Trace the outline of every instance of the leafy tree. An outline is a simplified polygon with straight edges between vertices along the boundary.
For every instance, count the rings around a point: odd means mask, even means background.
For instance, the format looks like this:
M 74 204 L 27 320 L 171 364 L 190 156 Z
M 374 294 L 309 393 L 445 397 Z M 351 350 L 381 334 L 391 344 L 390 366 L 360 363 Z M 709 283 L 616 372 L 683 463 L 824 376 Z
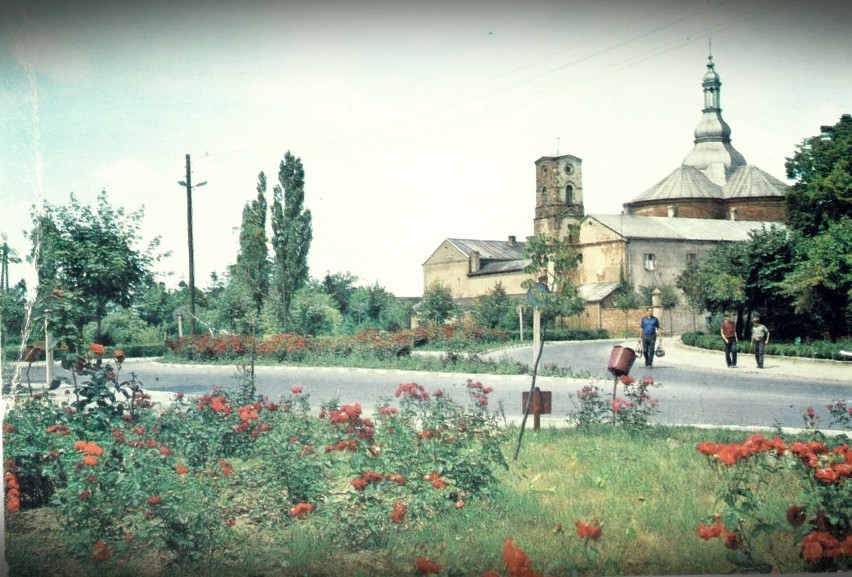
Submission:
M 678 278 L 676 284 L 684 293 L 691 306 L 698 310 L 706 310 L 715 313 L 733 310 L 741 310 L 747 303 L 744 276 L 747 272 L 747 260 L 742 247 L 742 243 L 722 243 L 711 249 L 706 258 L 690 264 Z
M 342 318 L 333 298 L 324 291 L 320 285 L 309 284 L 298 291 L 292 301 L 290 316 L 290 323 L 293 331 L 301 334 L 320 335 L 333 335 L 338 333 L 341 325 Z
M 498 281 L 486 294 L 478 298 L 473 313 L 478 324 L 485 327 L 507 329 L 512 328 L 517 324 L 516 303 L 508 295 L 502 282 Z
M 347 315 L 350 301 L 354 292 L 358 277 L 348 272 L 339 272 L 333 274 L 327 273 L 323 279 L 321 284 L 324 291 L 334 299 L 341 314 Z
M 267 183 L 265 175 L 262 171 L 258 176 L 256 200 L 245 204 L 243 209 L 239 240 L 240 247 L 233 273 L 234 277 L 239 279 L 243 287 L 247 289 L 254 303 L 256 312 L 260 313 L 269 285 L 269 267 L 266 228 L 267 203 L 265 198 Z
M 794 156 L 787 159 L 785 165 L 788 178 L 798 181 L 787 191 L 786 200 L 789 226 L 809 236 L 819 233 L 843 217 L 852 217 L 852 115 L 844 114 L 836 125 L 822 126 L 820 135 L 805 139 L 802 144 L 797 146 Z
M 644 302 L 650 304 L 650 296 L 646 299 L 643 295 L 635 291 L 631 284 L 627 283 L 622 274 L 621 280 L 612 301 L 613 307 L 623 312 L 625 319 L 625 335 L 630 335 L 629 318 L 629 311 L 640 308 Z
M 115 209 L 111 206 L 106 192 L 102 191 L 98 196 L 95 208 L 80 203 L 72 193 L 68 205 L 58 207 L 45 202 L 41 211 L 33 207 L 32 216 L 34 228 L 28 235 L 32 243 L 32 251 L 27 259 L 36 265 L 39 284 L 39 298 L 43 304 L 54 289 L 59 289 L 59 293 L 68 297 L 62 306 L 67 306 L 65 325 L 55 327 L 56 333 L 69 337 L 68 324 L 73 325 L 80 339 L 85 322 L 94 321 L 100 334 L 100 322 L 111 305 L 130 306 L 152 276 L 151 264 L 160 257 L 154 252 L 159 244 L 159 238 L 154 239 L 145 250 L 136 247 L 140 240 L 139 231 L 144 214 L 143 208 L 126 215 L 123 208 Z M 70 299 L 75 299 L 80 306 L 70 307 Z
M 425 290 L 422 298 L 417 306 L 417 313 L 420 318 L 425 324 L 434 325 L 438 325 L 442 324 L 453 317 L 459 312 L 459 308 L 455 303 L 450 289 L 438 281 L 435 281 Z
M 837 222 L 828 224 L 826 230 L 812 238 L 804 239 L 797 244 L 799 256 L 793 270 L 777 283 L 781 292 L 792 299 L 797 312 L 810 314 L 824 321 L 832 340 L 848 334 L 852 317 L 852 237 L 852 218 L 843 218 Z
M 273 190 L 273 203 L 271 211 L 272 243 L 274 254 L 274 280 L 280 293 L 280 317 L 282 324 L 286 325 L 292 299 L 297 291 L 309 281 L 307 261 L 312 237 L 312 216 L 310 210 L 304 210 L 304 187 L 305 175 L 301 160 L 288 151 L 280 163 L 278 176 L 279 182 Z
M 15 342 L 20 342 L 25 326 L 26 320 L 27 288 L 26 283 L 22 278 L 17 284 L 8 290 L 0 290 L 0 332 L 2 332 L 2 344 L 8 342 L 11 335 Z
M 580 253 L 566 242 L 558 238 L 545 235 L 529 237 L 525 246 L 525 252 L 530 261 L 523 271 L 532 277 L 522 282 L 522 287 L 533 293 L 542 293 L 541 288 L 545 289 L 544 297 L 540 296 L 538 304 L 544 319 L 552 320 L 559 316 L 571 316 L 580 313 L 586 304 L 579 295 L 577 287 L 571 279 L 580 261 Z

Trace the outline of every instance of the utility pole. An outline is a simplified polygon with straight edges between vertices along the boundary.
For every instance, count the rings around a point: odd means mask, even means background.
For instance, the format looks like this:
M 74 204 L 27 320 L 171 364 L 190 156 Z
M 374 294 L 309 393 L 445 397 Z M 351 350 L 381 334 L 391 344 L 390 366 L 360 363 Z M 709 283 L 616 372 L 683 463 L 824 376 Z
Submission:
M 206 181 L 201 182 L 193 187 L 191 180 L 191 165 L 190 154 L 186 154 L 186 180 L 177 183 L 186 188 L 187 202 L 187 221 L 188 243 L 189 277 L 189 309 L 190 319 L 189 328 L 191 337 L 195 335 L 195 293 L 194 270 L 194 253 L 193 230 L 192 195 L 192 189 L 207 185 Z

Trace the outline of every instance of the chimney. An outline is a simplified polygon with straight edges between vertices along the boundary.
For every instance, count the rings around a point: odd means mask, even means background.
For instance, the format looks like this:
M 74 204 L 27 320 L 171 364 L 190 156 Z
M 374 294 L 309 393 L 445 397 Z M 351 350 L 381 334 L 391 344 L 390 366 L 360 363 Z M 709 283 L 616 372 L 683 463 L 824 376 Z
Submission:
M 674 205 L 668 205 L 667 208 L 667 215 L 670 219 L 677 216 L 677 207 Z
M 514 235 L 510 235 L 508 238 L 508 242 L 509 246 L 516 246 L 516 236 Z
M 729 218 L 732 222 L 737 220 L 738 213 L 738 209 L 735 207 L 731 207 L 729 210 Z
M 469 259 L 469 272 L 472 273 L 477 272 L 480 268 L 480 251 L 471 251 Z

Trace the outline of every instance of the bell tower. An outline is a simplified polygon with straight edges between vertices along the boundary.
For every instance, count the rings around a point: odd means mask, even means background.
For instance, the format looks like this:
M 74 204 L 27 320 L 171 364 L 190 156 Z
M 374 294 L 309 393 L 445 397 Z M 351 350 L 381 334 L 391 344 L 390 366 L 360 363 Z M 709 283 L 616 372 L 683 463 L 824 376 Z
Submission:
M 534 225 L 534 235 L 544 234 L 557 237 L 572 243 L 577 241 L 571 225 L 577 225 L 584 215 L 582 183 L 582 159 L 571 155 L 551 156 L 542 157 L 535 162 L 536 172 L 536 203 Z

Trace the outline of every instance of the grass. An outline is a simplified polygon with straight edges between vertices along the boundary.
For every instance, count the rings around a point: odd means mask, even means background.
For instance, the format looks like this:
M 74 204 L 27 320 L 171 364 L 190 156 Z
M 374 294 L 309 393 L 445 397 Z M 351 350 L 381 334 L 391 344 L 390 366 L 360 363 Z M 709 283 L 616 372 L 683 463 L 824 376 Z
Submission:
M 726 561 L 726 551 L 719 540 L 701 541 L 695 527 L 713 513 L 716 494 L 725 483 L 694 448 L 699 441 L 740 441 L 747 435 L 738 432 L 655 426 L 638 434 L 604 425 L 586 432 L 569 429 L 544 429 L 526 434 L 519 458 L 507 471 L 500 471 L 501 491 L 493 498 L 474 501 L 453 514 L 391 533 L 383 547 L 366 550 L 344 550 L 332 544 L 333 520 L 301 524 L 272 532 L 262 524 L 237 526 L 227 548 L 197 563 L 170 563 L 151 552 L 150 557 L 123 561 L 111 560 L 93 574 L 93 566 L 65 554 L 49 507 L 7 517 L 7 556 L 15 576 L 152 575 L 238 576 L 413 575 L 413 560 L 421 555 L 441 564 L 443 575 L 478 576 L 490 569 L 507 574 L 501 557 L 504 537 L 511 536 L 528 555 L 538 573 L 556 576 L 618 574 L 664 575 L 730 572 L 735 567 Z M 766 515 L 780 515 L 798 497 L 798 486 L 782 473 L 760 489 Z M 574 529 L 574 521 L 598 519 L 603 530 L 595 558 L 587 557 Z M 781 569 L 797 561 L 798 554 L 780 534 L 768 536 L 763 546 Z M 518 430 L 509 427 L 503 454 L 512 455 Z

